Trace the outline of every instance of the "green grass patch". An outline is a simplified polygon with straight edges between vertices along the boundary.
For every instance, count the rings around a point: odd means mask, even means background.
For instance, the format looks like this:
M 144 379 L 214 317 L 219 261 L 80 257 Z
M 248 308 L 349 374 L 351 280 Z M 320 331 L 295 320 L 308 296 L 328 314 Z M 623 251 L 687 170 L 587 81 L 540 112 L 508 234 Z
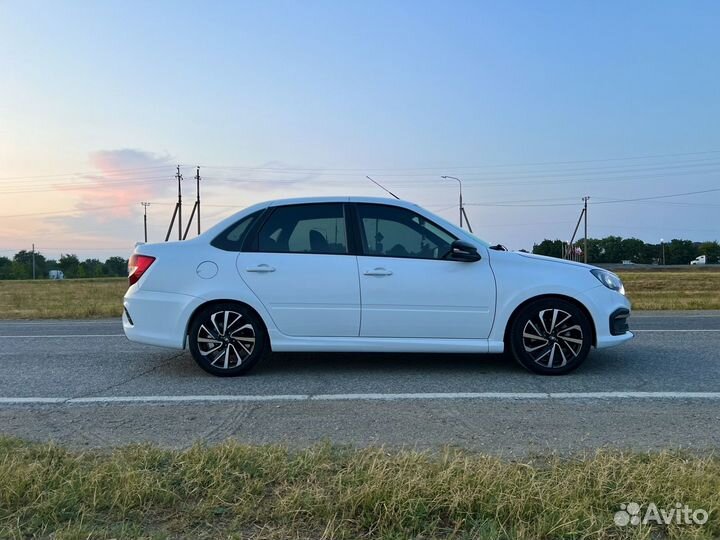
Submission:
M 0 439 L 0 538 L 50 537 L 60 539 L 141 537 L 156 538 L 380 538 L 384 539 L 479 538 L 510 539 L 719 538 L 720 458 L 669 453 L 639 454 L 604 451 L 582 458 L 549 458 L 515 461 L 451 450 L 435 453 L 339 448 L 325 445 L 294 451 L 278 446 L 251 446 L 230 442 L 211 447 L 199 445 L 179 452 L 148 446 L 130 446 L 107 452 L 72 452 L 53 445 L 34 445 L 11 439 Z M 676 501 L 711 512 L 705 525 L 682 524 L 618 527 L 612 520 L 621 503 L 632 501 L 671 509 Z

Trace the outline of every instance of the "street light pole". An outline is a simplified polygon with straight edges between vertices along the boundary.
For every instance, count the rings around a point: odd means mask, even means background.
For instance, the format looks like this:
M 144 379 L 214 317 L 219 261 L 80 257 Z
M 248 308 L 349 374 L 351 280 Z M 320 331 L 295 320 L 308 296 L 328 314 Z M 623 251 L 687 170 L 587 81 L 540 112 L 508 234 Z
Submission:
M 456 177 L 444 175 L 440 178 L 447 179 L 451 179 L 457 181 L 459 185 L 459 219 L 460 227 L 463 228 L 463 217 L 464 211 L 463 204 L 462 187 L 462 183 L 460 179 Z

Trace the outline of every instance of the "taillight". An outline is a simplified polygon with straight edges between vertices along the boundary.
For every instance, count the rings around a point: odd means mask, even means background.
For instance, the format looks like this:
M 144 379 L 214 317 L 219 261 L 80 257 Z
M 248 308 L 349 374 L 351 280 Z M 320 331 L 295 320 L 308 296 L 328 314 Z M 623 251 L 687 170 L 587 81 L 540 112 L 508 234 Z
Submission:
M 128 263 L 128 274 L 129 286 L 131 286 L 137 282 L 144 273 L 151 265 L 155 261 L 155 257 L 139 254 L 132 254 Z

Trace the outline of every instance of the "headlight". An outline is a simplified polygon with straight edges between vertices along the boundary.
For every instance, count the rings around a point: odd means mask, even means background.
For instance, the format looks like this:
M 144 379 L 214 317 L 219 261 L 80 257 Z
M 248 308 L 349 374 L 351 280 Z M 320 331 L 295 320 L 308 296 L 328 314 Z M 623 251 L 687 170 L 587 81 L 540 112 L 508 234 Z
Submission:
M 624 295 L 625 291 L 624 286 L 620 278 L 615 274 L 611 272 L 601 269 L 592 269 L 591 272 L 600 282 L 608 288 L 616 291 Z

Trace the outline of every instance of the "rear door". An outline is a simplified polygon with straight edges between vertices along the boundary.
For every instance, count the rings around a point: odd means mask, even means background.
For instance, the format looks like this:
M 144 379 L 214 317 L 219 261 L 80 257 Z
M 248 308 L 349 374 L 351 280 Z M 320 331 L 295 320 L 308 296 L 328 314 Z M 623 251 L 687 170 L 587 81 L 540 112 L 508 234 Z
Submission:
M 359 203 L 355 205 L 360 235 L 361 252 L 358 262 L 362 302 L 361 336 L 374 337 L 419 338 L 488 338 L 493 323 L 496 290 L 495 281 L 486 256 L 476 262 L 465 262 L 443 259 L 455 237 L 428 219 L 408 209 L 389 205 Z
M 250 250 L 239 253 L 236 264 L 240 276 L 261 301 L 282 333 L 292 336 L 358 336 L 360 324 L 360 297 L 357 262 L 348 245 L 346 205 L 342 203 L 314 203 L 280 206 L 271 208 L 253 238 L 247 244 Z

